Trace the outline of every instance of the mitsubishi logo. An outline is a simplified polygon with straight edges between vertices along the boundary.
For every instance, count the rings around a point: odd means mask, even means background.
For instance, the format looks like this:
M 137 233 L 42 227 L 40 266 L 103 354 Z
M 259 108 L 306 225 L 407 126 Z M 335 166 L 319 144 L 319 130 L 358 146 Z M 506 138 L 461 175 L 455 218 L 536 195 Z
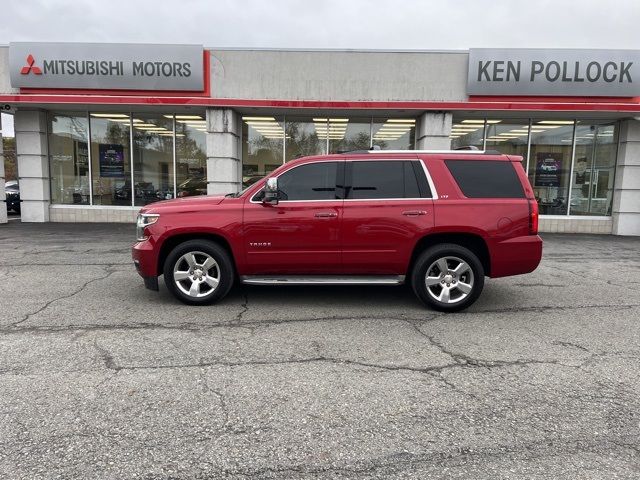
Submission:
M 41 75 L 42 71 L 39 67 L 35 65 L 35 60 L 33 56 L 34 55 L 29 54 L 26 59 L 27 65 L 26 65 L 21 69 L 20 73 L 24 75 L 28 74 L 32 71 L 33 73 L 37 75 Z

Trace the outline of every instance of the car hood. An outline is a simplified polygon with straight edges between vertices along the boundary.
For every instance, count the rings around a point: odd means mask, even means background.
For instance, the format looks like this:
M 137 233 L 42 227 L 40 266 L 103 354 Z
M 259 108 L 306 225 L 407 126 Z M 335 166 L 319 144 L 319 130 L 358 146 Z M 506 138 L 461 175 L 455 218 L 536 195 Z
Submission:
M 173 213 L 188 212 L 196 210 L 206 209 L 220 204 L 225 200 L 225 196 L 215 196 L 204 195 L 200 196 L 194 196 L 156 202 L 145 207 L 140 210 L 141 213 L 156 213 L 169 212 Z

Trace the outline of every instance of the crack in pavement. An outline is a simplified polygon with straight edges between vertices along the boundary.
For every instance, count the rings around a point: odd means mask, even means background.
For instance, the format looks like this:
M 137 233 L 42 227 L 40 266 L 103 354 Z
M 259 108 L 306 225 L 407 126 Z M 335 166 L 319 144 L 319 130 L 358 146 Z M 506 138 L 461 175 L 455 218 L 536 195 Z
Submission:
M 80 293 L 89 285 L 93 283 L 107 278 L 117 271 L 115 270 L 107 271 L 107 273 L 103 276 L 92 279 L 86 282 L 79 288 L 75 291 L 69 294 L 64 295 L 55 298 L 45 303 L 42 307 L 35 311 L 27 314 L 20 320 L 11 324 L 8 330 L 14 329 L 19 325 L 29 320 L 31 317 L 40 313 L 47 309 L 48 307 L 57 301 L 70 298 Z
M 178 330 L 193 331 L 223 328 L 244 328 L 253 331 L 254 328 L 265 327 L 275 325 L 325 321 L 366 320 L 383 320 L 429 322 L 444 317 L 451 317 L 495 313 L 537 312 L 560 311 L 592 309 L 628 310 L 638 308 L 640 304 L 617 304 L 613 305 L 544 306 L 538 307 L 519 307 L 500 309 L 457 312 L 453 314 L 439 314 L 426 318 L 421 314 L 402 314 L 398 316 L 387 315 L 383 317 L 340 315 L 302 319 L 266 319 L 237 322 L 238 315 L 227 323 L 205 324 L 184 322 L 177 324 L 161 324 L 145 322 L 120 324 L 71 324 L 64 326 L 31 326 L 19 328 L 12 327 L 21 324 L 24 319 L 7 327 L 0 328 L 0 333 L 6 334 L 27 333 L 55 333 L 73 330 L 84 331 L 137 330 Z M 50 302 L 52 303 L 67 297 L 61 297 Z M 250 307 L 240 305 L 247 309 L 242 314 L 243 316 Z M 98 278 L 89 282 L 97 281 L 103 278 Z M 81 292 L 75 292 L 72 296 Z M 31 316 L 39 312 L 33 312 Z
M 576 343 L 565 341 L 561 341 L 557 340 L 555 341 L 551 341 L 552 345 L 557 345 L 567 347 L 572 347 L 586 352 L 590 352 L 588 349 Z
M 117 374 L 122 368 L 118 366 L 113 356 L 106 348 L 102 347 L 98 344 L 97 337 L 94 341 L 94 346 L 96 350 L 97 350 L 107 369 L 115 371 Z
M 336 465 L 330 464 L 310 466 L 306 463 L 251 469 L 224 469 L 225 476 L 239 476 L 253 478 L 266 478 L 265 475 L 288 478 L 292 474 L 299 474 L 313 475 L 325 473 L 343 473 L 349 478 L 353 478 L 383 470 L 386 478 L 421 464 L 431 468 L 464 466 L 481 460 L 498 459 L 509 459 L 513 461 L 514 457 L 526 462 L 538 459 L 577 455 L 583 453 L 590 453 L 602 456 L 609 456 L 611 452 L 610 446 L 633 451 L 637 454 L 640 450 L 636 443 L 637 439 L 631 436 L 610 436 L 600 435 L 594 438 L 584 439 L 579 438 L 563 439 L 543 439 L 536 441 L 501 444 L 489 447 L 458 446 L 447 450 L 414 453 L 406 450 L 368 459 L 356 460 L 351 464 Z
M 274 360 L 259 360 L 234 362 L 218 360 L 212 361 L 200 361 L 196 363 L 149 365 L 121 365 L 117 363 L 112 355 L 103 348 L 99 348 L 106 368 L 116 372 L 125 371 L 152 370 L 221 367 L 268 366 L 301 364 L 320 363 L 328 363 L 342 366 L 347 365 L 391 371 L 402 371 L 428 374 L 454 368 L 484 368 L 489 369 L 516 366 L 524 366 L 541 364 L 559 366 L 569 368 L 580 368 L 576 366 L 566 364 L 553 360 L 522 359 L 508 361 L 501 360 L 491 361 L 475 359 L 464 363 L 457 362 L 443 365 L 423 367 L 417 367 L 377 364 L 347 359 L 324 356 L 319 356 L 296 359 Z
M 234 320 L 235 323 L 240 323 L 242 320 L 243 315 L 249 311 L 249 302 L 248 293 L 245 288 L 245 290 L 243 290 L 242 295 L 244 297 L 244 301 L 241 305 L 242 309 L 236 316 Z

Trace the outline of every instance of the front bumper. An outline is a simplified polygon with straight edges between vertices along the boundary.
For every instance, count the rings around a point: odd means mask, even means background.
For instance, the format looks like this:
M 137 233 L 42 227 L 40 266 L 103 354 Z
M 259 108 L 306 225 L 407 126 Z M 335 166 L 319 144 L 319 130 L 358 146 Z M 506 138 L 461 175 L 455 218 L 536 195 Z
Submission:
M 145 240 L 134 244 L 132 248 L 132 258 L 137 272 L 143 279 L 146 288 L 157 291 L 158 289 L 157 260 L 156 250 L 150 240 Z

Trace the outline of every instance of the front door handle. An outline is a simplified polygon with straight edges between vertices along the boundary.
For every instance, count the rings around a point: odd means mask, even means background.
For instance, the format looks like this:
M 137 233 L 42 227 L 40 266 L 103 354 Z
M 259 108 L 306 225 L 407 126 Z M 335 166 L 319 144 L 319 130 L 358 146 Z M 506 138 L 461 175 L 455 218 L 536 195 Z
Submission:
M 402 214 L 406 216 L 417 216 L 426 215 L 427 213 L 426 211 L 420 210 L 409 210 L 407 211 L 403 211 Z
M 315 213 L 315 217 L 318 218 L 333 218 L 337 217 L 337 213 L 333 212 L 317 212 L 319 213 Z

